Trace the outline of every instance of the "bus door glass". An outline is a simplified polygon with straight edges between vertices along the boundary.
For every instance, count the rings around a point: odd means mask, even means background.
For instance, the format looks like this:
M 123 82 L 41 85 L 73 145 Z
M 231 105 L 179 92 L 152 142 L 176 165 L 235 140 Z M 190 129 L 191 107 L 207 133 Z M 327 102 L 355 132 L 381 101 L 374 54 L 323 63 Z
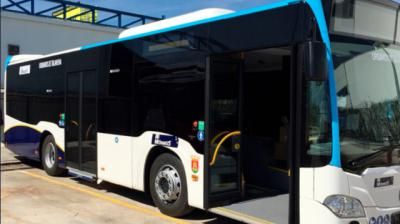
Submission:
M 208 195 L 208 208 L 217 208 L 223 205 L 225 209 L 276 223 L 289 223 L 290 189 L 291 184 L 290 157 L 293 150 L 289 150 L 291 139 L 289 135 L 291 128 L 291 123 L 296 121 L 291 114 L 294 105 L 291 101 L 292 47 L 283 47 L 254 50 L 215 56 L 210 58 L 208 62 L 208 87 L 207 92 L 209 96 L 207 104 L 209 108 L 206 125 L 208 129 L 206 136 L 208 144 L 206 154 L 208 161 L 206 172 L 208 179 L 207 191 Z
M 66 156 L 67 166 L 73 168 L 95 174 L 97 166 L 96 145 L 96 102 L 96 70 L 88 70 L 79 72 L 67 73 L 67 83 L 66 116 Z
M 209 108 L 208 136 L 209 172 L 209 195 L 212 203 L 214 195 L 218 201 L 220 197 L 225 197 L 230 199 L 240 197 L 240 146 L 241 142 L 240 133 L 240 123 L 239 114 L 240 102 L 239 97 L 241 66 L 242 62 L 238 59 L 215 57 L 209 58 L 209 90 L 210 96 L 208 104 Z

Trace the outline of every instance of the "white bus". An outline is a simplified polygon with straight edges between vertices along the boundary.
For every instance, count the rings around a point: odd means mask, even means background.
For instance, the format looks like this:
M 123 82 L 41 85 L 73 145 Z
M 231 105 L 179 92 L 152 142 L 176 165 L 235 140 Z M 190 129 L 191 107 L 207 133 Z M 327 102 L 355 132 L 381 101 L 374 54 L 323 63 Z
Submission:
M 49 55 L 21 55 L 8 58 L 5 80 L 5 143 L 9 149 L 20 155 L 41 161 L 48 175 L 57 175 L 67 172 L 99 182 L 106 181 L 137 190 L 149 192 L 155 204 L 163 213 L 176 217 L 184 216 L 195 208 L 207 210 L 249 223 L 287 223 L 400 224 L 400 65 L 399 4 L 391 1 L 361 0 L 320 1 L 316 0 L 285 0 L 238 12 L 221 9 L 207 9 L 123 31 L 119 38 Z

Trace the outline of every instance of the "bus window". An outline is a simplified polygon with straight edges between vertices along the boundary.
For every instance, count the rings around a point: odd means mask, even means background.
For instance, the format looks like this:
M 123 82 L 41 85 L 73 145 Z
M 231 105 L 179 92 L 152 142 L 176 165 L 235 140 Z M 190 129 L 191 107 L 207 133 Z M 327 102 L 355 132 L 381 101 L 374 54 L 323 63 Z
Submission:
M 330 162 L 332 151 L 332 140 L 331 121 L 329 107 L 329 102 L 328 83 L 326 82 L 310 81 L 306 83 L 306 147 L 306 151 L 302 151 L 301 162 L 302 167 L 313 167 L 324 166 Z
M 102 84 L 106 91 L 102 92 L 100 87 L 99 98 L 99 106 L 100 108 L 99 113 L 101 125 L 101 132 L 107 133 L 127 135 L 131 135 L 133 126 L 132 122 L 133 92 L 133 55 L 131 51 L 122 44 L 116 44 L 112 46 L 110 63 L 106 70 L 106 82 Z
M 197 121 L 204 121 L 204 91 L 205 85 L 204 81 L 205 73 L 204 53 L 197 50 L 187 45 L 192 41 L 178 40 L 178 35 L 172 34 L 164 34 L 150 39 L 142 40 L 138 40 L 135 48 L 132 48 L 137 56 L 135 63 L 135 98 L 137 101 L 137 114 L 138 128 L 135 135 L 139 135 L 146 131 L 159 131 L 174 135 L 189 141 L 196 150 L 203 151 L 203 139 L 198 139 L 196 133 L 193 129 L 193 123 Z M 170 52 L 163 55 L 163 51 Z

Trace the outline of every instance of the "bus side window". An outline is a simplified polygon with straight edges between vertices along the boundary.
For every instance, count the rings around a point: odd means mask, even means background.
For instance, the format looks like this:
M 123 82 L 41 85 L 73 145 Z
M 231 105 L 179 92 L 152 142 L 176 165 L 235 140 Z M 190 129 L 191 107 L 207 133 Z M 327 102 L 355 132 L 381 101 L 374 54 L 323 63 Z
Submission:
M 99 106 L 100 110 L 99 117 L 100 127 L 99 129 L 101 132 L 115 134 L 128 135 L 132 134 L 133 124 L 132 114 L 133 100 L 133 53 L 122 44 L 114 44 L 111 48 L 111 55 L 110 62 L 105 74 L 107 82 L 100 84 L 105 86 L 100 87 L 99 96 Z M 102 88 L 106 91 L 101 91 Z
M 184 139 L 192 144 L 193 148 L 199 151 L 203 150 L 204 138 L 197 138 L 197 130 L 193 131 L 193 123 L 199 121 L 205 121 L 205 116 L 204 112 L 205 88 L 204 82 L 205 76 L 205 53 L 197 50 L 196 46 L 192 46 L 192 40 L 181 40 L 182 36 L 176 33 L 169 33 L 149 38 L 145 38 L 136 40 L 131 48 L 136 56 L 134 65 L 135 81 L 135 96 L 137 120 L 137 128 L 134 135 L 139 136 L 146 131 L 161 131 L 178 137 Z M 183 43 L 183 46 L 176 46 L 176 43 Z

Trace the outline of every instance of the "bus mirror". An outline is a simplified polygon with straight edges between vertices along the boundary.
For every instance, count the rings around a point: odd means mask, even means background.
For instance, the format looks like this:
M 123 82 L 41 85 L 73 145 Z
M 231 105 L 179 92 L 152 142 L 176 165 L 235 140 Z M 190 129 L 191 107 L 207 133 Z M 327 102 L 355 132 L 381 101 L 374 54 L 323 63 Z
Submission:
M 300 44 L 299 52 L 303 62 L 303 66 L 302 64 L 304 74 L 307 81 L 326 81 L 328 77 L 328 71 L 326 51 L 326 47 L 324 43 L 316 41 L 308 41 Z

